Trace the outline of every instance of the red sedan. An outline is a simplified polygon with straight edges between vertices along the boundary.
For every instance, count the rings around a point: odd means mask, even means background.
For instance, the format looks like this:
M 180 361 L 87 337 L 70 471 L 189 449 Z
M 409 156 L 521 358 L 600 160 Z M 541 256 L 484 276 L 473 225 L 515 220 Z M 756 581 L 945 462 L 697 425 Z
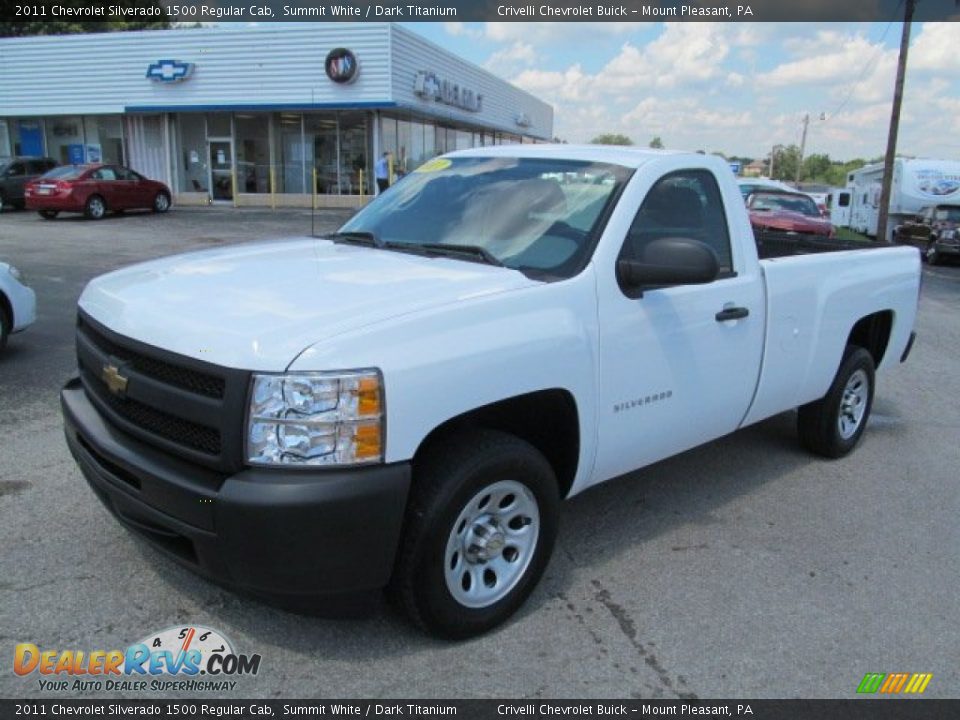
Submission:
M 747 202 L 751 223 L 755 230 L 774 230 L 792 233 L 817 235 L 832 238 L 835 234 L 832 224 L 822 216 L 814 200 L 805 194 L 773 191 L 758 191 L 748 197 Z
M 137 208 L 151 209 L 155 212 L 166 212 L 171 204 L 171 192 L 164 183 L 148 179 L 128 168 L 115 165 L 68 165 L 56 168 L 27 184 L 24 190 L 26 208 L 37 210 L 44 219 L 53 219 L 61 212 L 79 212 L 92 219 L 100 219 L 109 211 L 120 211 Z

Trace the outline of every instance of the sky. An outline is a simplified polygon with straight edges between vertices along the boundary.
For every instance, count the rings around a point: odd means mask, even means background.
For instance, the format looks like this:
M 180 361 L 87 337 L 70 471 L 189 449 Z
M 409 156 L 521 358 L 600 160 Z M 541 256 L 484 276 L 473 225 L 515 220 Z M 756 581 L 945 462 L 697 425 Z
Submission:
M 587 142 L 601 133 L 623 133 L 642 146 L 658 135 L 666 147 L 756 158 L 767 156 L 774 144 L 800 144 L 803 116 L 810 115 L 805 154 L 827 154 L 834 160 L 881 157 L 885 151 L 902 23 L 446 23 L 403 23 L 413 31 L 539 97 L 554 107 L 554 135 L 569 142 Z M 897 152 L 902 155 L 959 159 L 960 151 L 960 23 L 914 23 Z

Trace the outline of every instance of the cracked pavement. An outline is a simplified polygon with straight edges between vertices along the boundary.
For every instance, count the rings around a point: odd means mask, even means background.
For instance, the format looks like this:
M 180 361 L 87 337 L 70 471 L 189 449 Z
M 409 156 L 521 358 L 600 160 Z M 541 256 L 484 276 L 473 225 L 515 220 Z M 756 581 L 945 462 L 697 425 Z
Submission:
M 167 560 L 119 527 L 84 483 L 63 442 L 57 392 L 73 368 L 74 301 L 88 278 L 130 262 L 197 247 L 309 232 L 308 210 L 178 209 L 165 216 L 135 213 L 94 223 L 71 217 L 47 223 L 31 213 L 0 213 L 0 257 L 19 266 L 39 295 L 39 322 L 28 331 L 12 338 L 0 361 L 0 697 L 40 697 L 36 676 L 17 678 L 10 670 L 14 644 L 29 641 L 45 648 L 116 649 L 156 630 L 193 622 L 219 629 L 239 651 L 263 655 L 260 676 L 240 679 L 234 697 L 424 697 L 574 698 L 851 697 L 865 672 L 933 672 L 926 696 L 951 698 L 960 692 L 956 649 L 960 566 L 960 491 L 958 486 L 960 411 L 960 266 L 926 269 L 916 347 L 908 363 L 880 376 L 873 418 L 860 448 L 850 457 L 833 463 L 805 455 L 796 440 L 791 412 L 587 492 L 565 504 L 557 550 L 541 584 L 513 622 L 482 638 L 456 645 L 427 639 L 382 605 L 366 618 L 340 619 L 292 614 L 225 591 Z M 333 230 L 345 213 L 322 212 L 317 227 Z M 98 697 L 134 695 L 99 692 Z

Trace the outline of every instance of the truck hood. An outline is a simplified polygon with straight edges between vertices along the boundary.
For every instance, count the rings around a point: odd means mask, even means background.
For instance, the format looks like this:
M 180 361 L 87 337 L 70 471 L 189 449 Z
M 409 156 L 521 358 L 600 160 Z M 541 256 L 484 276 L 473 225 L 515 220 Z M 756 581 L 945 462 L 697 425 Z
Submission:
M 86 313 L 119 334 L 173 352 L 228 367 L 281 372 L 307 347 L 346 331 L 420 311 L 473 298 L 511 291 L 537 284 L 518 271 L 449 258 L 433 257 L 340 244 L 309 237 L 194 252 L 136 265 L 93 279 L 84 291 L 78 304 Z

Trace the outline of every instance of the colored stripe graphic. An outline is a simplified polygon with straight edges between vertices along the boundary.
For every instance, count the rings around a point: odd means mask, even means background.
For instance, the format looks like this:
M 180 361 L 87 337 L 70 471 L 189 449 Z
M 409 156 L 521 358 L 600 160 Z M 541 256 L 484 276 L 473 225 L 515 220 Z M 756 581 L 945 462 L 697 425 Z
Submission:
M 867 673 L 855 691 L 862 694 L 872 694 L 878 692 L 882 694 L 923 694 L 933 677 L 933 673 Z
M 894 694 L 899 693 L 909 676 L 907 673 L 891 673 L 887 678 L 880 690 L 880 693 Z
M 932 673 L 914 673 L 903 692 L 905 693 L 922 694 L 932 678 Z
M 885 677 L 885 673 L 867 673 L 864 677 L 857 689 L 856 693 L 865 693 L 869 694 L 876 693 Z

